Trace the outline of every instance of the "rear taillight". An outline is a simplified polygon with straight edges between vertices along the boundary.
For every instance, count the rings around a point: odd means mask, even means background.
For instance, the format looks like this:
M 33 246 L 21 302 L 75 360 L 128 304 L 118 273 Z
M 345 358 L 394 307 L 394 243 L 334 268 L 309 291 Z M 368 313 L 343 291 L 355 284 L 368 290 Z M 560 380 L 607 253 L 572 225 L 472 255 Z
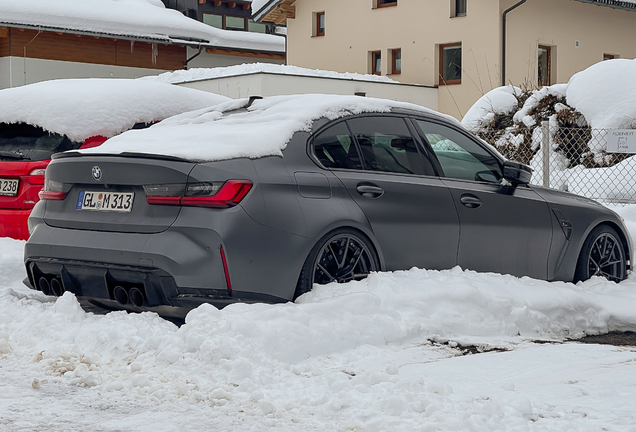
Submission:
M 30 172 L 28 176 L 22 176 L 22 179 L 32 185 L 41 186 L 44 184 L 44 179 L 45 169 L 35 169 Z
M 44 189 L 40 191 L 38 195 L 41 200 L 62 200 L 66 197 L 72 186 L 72 184 L 64 183 L 51 180 L 48 179 L 44 181 Z
M 225 208 L 232 207 L 240 203 L 254 185 L 250 180 L 229 180 L 225 182 L 206 182 L 188 183 L 187 186 L 181 185 L 148 185 L 144 187 L 148 204 L 165 205 L 198 206 L 202 207 Z

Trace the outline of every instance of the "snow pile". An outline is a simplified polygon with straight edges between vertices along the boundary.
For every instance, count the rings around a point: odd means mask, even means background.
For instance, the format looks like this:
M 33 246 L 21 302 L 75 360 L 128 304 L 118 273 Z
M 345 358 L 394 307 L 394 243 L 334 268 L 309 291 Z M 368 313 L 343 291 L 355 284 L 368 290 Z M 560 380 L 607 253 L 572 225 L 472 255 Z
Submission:
M 519 101 L 518 99 L 523 92 L 520 88 L 513 86 L 504 86 L 496 88 L 482 96 L 468 111 L 462 120 L 462 124 L 470 130 L 477 130 L 483 125 L 491 123 L 495 118 L 497 114 L 502 114 L 507 115 L 517 110 Z
M 566 94 L 568 103 L 582 113 L 591 127 L 597 129 L 629 129 L 636 128 L 636 59 L 614 59 L 610 61 L 600 62 L 574 75 L 569 81 Z
M 31 0 L 0 0 L 1 23 L 28 25 L 112 35 L 135 36 L 165 43 L 184 40 L 193 45 L 193 38 L 207 45 L 234 48 L 257 49 L 268 51 L 285 52 L 285 39 L 279 36 L 256 33 L 222 30 L 184 16 L 180 11 L 166 8 L 160 0 L 57 0 L 53 1 Z
M 247 99 L 234 100 L 217 106 L 175 116 L 147 129 L 129 131 L 107 141 L 98 148 L 80 150 L 84 153 L 104 153 L 117 154 L 129 151 L 141 153 L 167 155 L 195 161 L 211 161 L 242 157 L 255 158 L 280 155 L 296 131 L 310 131 L 313 120 L 321 118 L 335 119 L 350 114 L 369 112 L 387 112 L 394 108 L 405 108 L 441 116 L 457 123 L 453 118 L 414 104 L 365 97 L 330 95 L 293 95 L 269 97 L 255 101 L 247 110 L 236 110 L 247 104 Z M 185 142 L 187 146 L 175 147 L 174 142 Z
M 564 346 L 530 348 L 525 341 L 536 338 L 558 340 L 617 329 L 636 331 L 636 279 L 617 284 L 598 279 L 576 285 L 457 270 L 441 271 L 413 270 L 372 275 L 364 281 L 318 287 L 292 304 L 235 304 L 220 310 L 206 304 L 191 312 L 180 329 L 151 313 L 94 315 L 83 311 L 71 293 L 56 299 L 22 287 L 20 281 L 24 275 L 20 240 L 0 239 L 0 366 L 0 394 L 11 395 L 11 399 L 0 396 L 0 419 L 17 419 L 28 426 L 47 419 L 58 428 L 80 430 L 87 420 L 109 431 L 145 426 L 146 430 L 195 430 L 194 424 L 236 431 L 268 429 L 290 431 L 322 430 L 409 431 L 426 426 L 436 430 L 527 430 L 535 422 L 552 430 L 590 430 L 631 420 L 623 410 L 636 400 L 622 394 L 603 415 L 579 415 L 587 400 L 564 403 L 551 393 L 536 395 L 549 381 L 552 390 L 556 380 L 574 379 L 572 361 L 578 361 L 577 374 L 592 367 L 634 363 L 634 353 L 610 354 L 610 349 L 586 351 L 587 358 Z M 511 357 L 473 356 L 473 363 L 451 358 L 462 354 L 457 345 L 475 345 L 480 350 L 520 350 Z M 603 378 L 598 385 L 634 385 L 619 368 L 614 379 Z M 595 393 L 592 405 L 609 397 L 594 384 L 587 391 Z M 544 365 L 538 377 L 533 371 L 542 363 L 562 370 L 555 378 Z M 34 396 L 54 398 L 55 403 L 27 402 Z M 109 412 L 116 420 L 101 422 Z M 92 414 L 70 416 L 74 411 Z M 492 379 L 482 378 L 486 370 Z
M 226 67 L 210 68 L 197 68 L 164 73 L 157 76 L 147 76 L 139 79 L 150 80 L 157 80 L 163 82 L 175 84 L 194 81 L 257 73 L 267 73 L 319 77 L 379 82 L 392 83 L 397 83 L 397 82 L 385 76 L 374 75 L 370 74 L 346 73 L 341 73 L 316 69 L 309 69 L 295 66 L 266 63 L 253 63 Z
M 219 95 L 158 82 L 123 79 L 69 79 L 47 81 L 14 88 L 0 90 L 0 122 L 9 123 L 22 122 L 41 127 L 46 130 L 68 136 L 71 140 L 82 141 L 90 137 L 99 135 L 110 137 L 129 129 L 137 123 L 149 123 L 162 120 L 168 117 L 185 112 L 215 105 L 231 99 Z

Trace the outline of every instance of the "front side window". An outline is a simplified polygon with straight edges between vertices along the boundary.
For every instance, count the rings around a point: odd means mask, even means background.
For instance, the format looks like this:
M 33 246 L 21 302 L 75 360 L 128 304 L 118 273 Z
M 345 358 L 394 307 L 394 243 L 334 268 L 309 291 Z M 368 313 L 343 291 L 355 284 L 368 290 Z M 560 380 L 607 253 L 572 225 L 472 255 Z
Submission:
M 428 173 L 425 169 L 416 143 L 410 133 L 404 120 L 398 117 L 382 116 L 371 116 L 347 120 L 348 125 L 358 144 L 366 170 L 408 174 L 417 174 L 422 175 Z
M 440 77 L 439 81 L 439 85 L 461 84 L 462 56 L 462 47 L 461 43 L 454 43 L 452 44 L 444 44 L 439 46 L 439 56 L 440 62 L 439 73 Z
M 370 53 L 371 57 L 371 74 L 380 75 L 381 75 L 381 51 L 374 51 Z
M 347 127 L 345 122 L 340 122 L 317 135 L 313 141 L 313 151 L 316 157 L 325 168 L 356 169 L 362 169 L 362 165 L 360 156 Z
M 547 46 L 539 45 L 538 50 L 538 86 L 547 86 L 551 85 L 551 47 Z
M 436 123 L 419 120 L 415 120 L 424 137 L 432 149 L 443 170 L 443 174 L 447 177 L 456 179 L 497 183 L 503 178 L 500 163 L 496 158 L 477 143 L 465 135 L 451 128 Z

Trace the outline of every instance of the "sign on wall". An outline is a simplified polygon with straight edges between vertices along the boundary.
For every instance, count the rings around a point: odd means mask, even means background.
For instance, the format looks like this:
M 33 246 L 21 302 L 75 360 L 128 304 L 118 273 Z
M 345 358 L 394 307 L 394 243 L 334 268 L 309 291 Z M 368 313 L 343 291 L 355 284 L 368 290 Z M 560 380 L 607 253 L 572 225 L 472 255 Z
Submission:
M 607 137 L 607 153 L 636 153 L 636 130 L 629 129 L 627 130 L 609 130 Z

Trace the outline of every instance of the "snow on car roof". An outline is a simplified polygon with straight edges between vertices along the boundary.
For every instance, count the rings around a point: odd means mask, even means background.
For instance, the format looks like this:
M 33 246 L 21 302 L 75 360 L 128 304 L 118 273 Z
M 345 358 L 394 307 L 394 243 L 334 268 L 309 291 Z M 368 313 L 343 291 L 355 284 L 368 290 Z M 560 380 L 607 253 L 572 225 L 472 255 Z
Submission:
M 370 112 L 387 112 L 395 108 L 409 109 L 444 117 L 454 123 L 459 124 L 454 118 L 414 104 L 381 99 L 353 96 L 311 94 L 307 95 L 275 96 L 257 100 L 246 110 L 235 111 L 247 104 L 247 99 L 234 100 L 217 106 L 175 116 L 147 129 L 129 131 L 107 141 L 98 148 L 81 150 L 85 153 L 116 154 L 127 152 L 172 156 L 195 161 L 214 161 L 242 157 L 255 158 L 280 155 L 296 131 L 310 131 L 313 121 L 320 118 L 335 119 L 346 115 Z M 178 146 L 174 142 L 188 143 Z
M 9 123 L 26 123 L 41 127 L 46 130 L 68 136 L 71 140 L 82 141 L 90 137 L 99 135 L 110 137 L 129 129 L 137 123 L 148 123 L 162 120 L 173 115 L 215 105 L 231 99 L 220 95 L 158 82 L 127 79 L 68 79 L 47 81 L 14 88 L 0 90 L 0 122 Z
M 33 0 L 0 0 L 0 23 L 28 25 L 114 35 L 143 37 L 168 42 L 176 40 L 201 40 L 204 44 L 232 48 L 252 49 L 281 52 L 285 52 L 285 39 L 279 36 L 256 33 L 231 31 L 218 29 L 185 16 L 177 10 L 167 9 L 160 0 L 57 0 L 53 1 Z

